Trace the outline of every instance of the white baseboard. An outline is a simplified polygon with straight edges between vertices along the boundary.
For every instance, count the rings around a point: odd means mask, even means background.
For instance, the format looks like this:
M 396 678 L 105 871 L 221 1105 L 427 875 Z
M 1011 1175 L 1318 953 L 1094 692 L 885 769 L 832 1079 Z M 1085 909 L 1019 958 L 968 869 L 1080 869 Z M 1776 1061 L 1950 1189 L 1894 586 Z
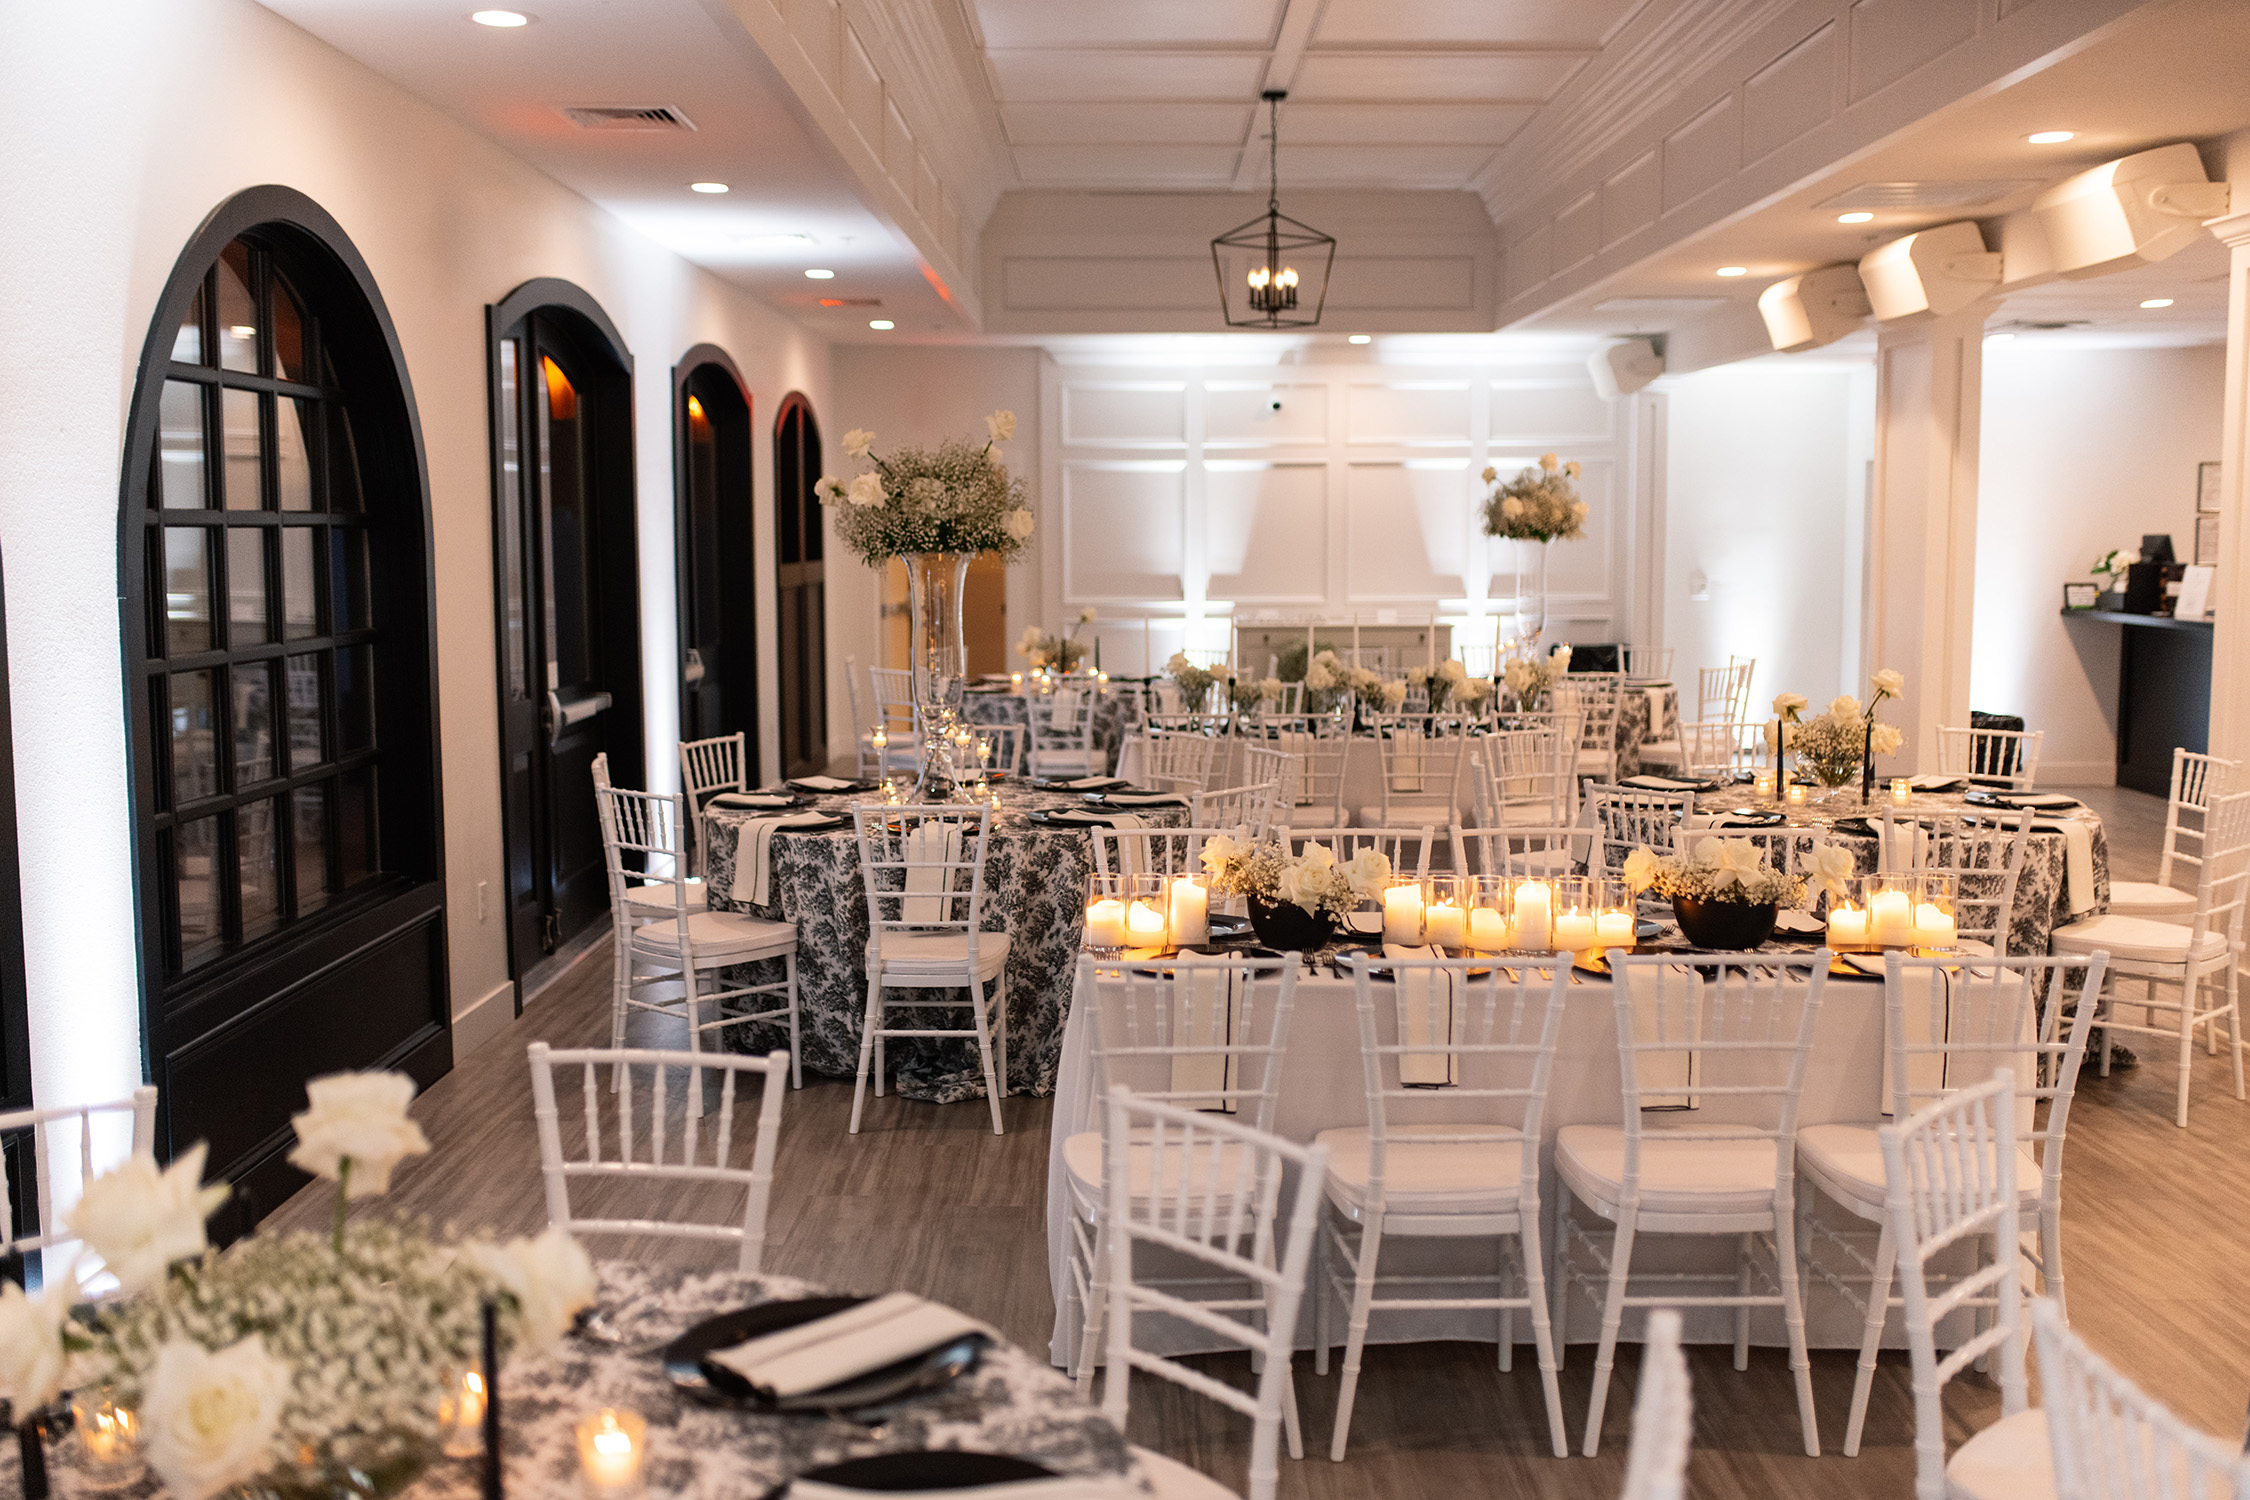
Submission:
M 511 980 L 498 985 L 452 1019 L 453 1063 L 457 1066 L 471 1054 L 496 1036 L 514 1020 L 515 983 Z
M 2113 761 L 2042 761 L 2039 767 L 2039 785 L 2043 787 L 2057 786 L 2092 787 L 2112 786 L 2116 784 L 2116 769 Z

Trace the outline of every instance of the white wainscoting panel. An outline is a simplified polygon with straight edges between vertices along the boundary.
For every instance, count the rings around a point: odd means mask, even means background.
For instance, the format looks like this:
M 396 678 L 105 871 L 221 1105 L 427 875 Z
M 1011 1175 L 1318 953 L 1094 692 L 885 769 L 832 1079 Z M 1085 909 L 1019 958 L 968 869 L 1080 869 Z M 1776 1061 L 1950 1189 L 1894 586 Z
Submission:
M 1466 446 L 1470 443 L 1468 382 L 1402 379 L 1371 382 L 1362 379 L 1349 386 L 1349 440 L 1354 444 L 1393 444 Z
M 1274 462 L 1214 458 L 1205 463 L 1206 546 L 1210 593 L 1242 603 L 1307 606 L 1323 603 L 1328 572 L 1327 503 L 1328 469 L 1326 462 Z
M 1329 389 L 1325 384 L 1281 381 L 1205 381 L 1205 447 L 1209 448 L 1326 443 L 1329 438 Z
M 1062 527 L 1067 563 L 1064 593 L 1075 602 L 1181 598 L 1185 558 L 1185 464 L 1180 461 L 1119 461 L 1069 460 L 1063 464 L 1061 490 Z
M 1352 605 L 1406 599 L 1466 598 L 1466 557 L 1476 531 L 1472 511 L 1478 488 L 1464 458 L 1355 461 L 1347 468 L 1347 599 Z
M 1184 385 L 1178 382 L 1092 382 L 1064 386 L 1062 407 L 1063 443 L 1074 445 L 1180 448 L 1185 442 Z

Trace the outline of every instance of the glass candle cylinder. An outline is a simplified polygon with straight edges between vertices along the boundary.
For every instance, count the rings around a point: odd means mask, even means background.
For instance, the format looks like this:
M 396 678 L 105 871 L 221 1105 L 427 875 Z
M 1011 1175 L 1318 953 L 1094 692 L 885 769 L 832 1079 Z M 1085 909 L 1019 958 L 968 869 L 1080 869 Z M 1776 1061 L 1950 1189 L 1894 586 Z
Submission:
M 1598 947 L 1597 898 L 1596 889 L 1602 882 L 1576 877 L 1554 881 L 1554 902 L 1550 946 L 1554 952 L 1586 953 Z
M 1903 778 L 1894 778 L 1890 784 L 1891 797 L 1895 804 L 1906 805 L 1911 801 L 1912 787 L 1910 780 Z
M 1129 877 L 1131 884 L 1125 912 L 1126 947 L 1134 949 L 1160 951 L 1170 947 L 1169 896 L 1164 875 L 1141 874 Z
M 1166 889 L 1168 920 L 1172 945 L 1177 947 L 1200 946 L 1209 943 L 1209 877 L 1201 875 L 1171 876 Z
M 1386 945 L 1419 946 L 1423 940 L 1424 895 L 1422 882 L 1416 879 L 1396 879 L 1381 892 L 1383 911 L 1382 937 Z
M 1433 878 L 1425 882 L 1422 916 L 1424 940 L 1429 946 L 1457 950 L 1467 947 L 1470 897 L 1467 887 L 1473 887 L 1473 883 L 1451 876 Z
M 1635 946 L 1637 921 L 1632 891 L 1624 882 L 1603 879 L 1594 881 L 1596 936 L 1600 950 L 1629 950 Z
M 79 1454 L 79 1477 L 86 1487 L 104 1491 L 123 1487 L 140 1478 L 144 1467 L 141 1454 L 139 1421 L 134 1411 L 116 1405 L 113 1388 L 103 1384 L 72 1392 L 71 1407 Z
M 1472 951 L 1488 954 L 1502 953 L 1515 945 L 1514 901 L 1516 881 L 1507 877 L 1484 876 L 1476 879 L 1473 901 L 1468 914 L 1468 946 Z
M 1753 793 L 1760 798 L 1770 798 L 1774 795 L 1775 777 L 1769 772 L 1758 772 L 1753 775 Z
M 583 1476 L 589 1490 L 600 1496 L 623 1496 L 637 1491 L 646 1454 L 646 1426 L 644 1418 L 630 1409 L 604 1408 L 575 1426 Z
M 1517 883 L 1514 892 L 1514 946 L 1521 950 L 1539 952 L 1552 951 L 1553 919 L 1556 908 L 1556 894 L 1553 882 L 1542 880 L 1524 880 Z
M 1805 804 L 1807 800 L 1807 790 L 1803 785 L 1793 783 L 1787 787 L 1786 800 L 1789 804 L 1800 805 Z
M 1089 876 L 1083 946 L 1098 956 L 1115 957 L 1126 945 L 1125 921 L 1128 891 L 1123 877 L 1096 873 Z
M 1868 951 L 1872 948 L 1868 912 L 1856 899 L 1831 897 L 1827 913 L 1827 947 L 1834 952 Z
M 1951 874 L 1925 874 L 1914 876 L 1913 945 L 1918 948 L 1950 948 L 1958 942 L 1958 925 L 1956 913 L 1956 877 Z
M 466 1458 L 482 1455 L 484 1442 L 483 1427 L 485 1404 L 485 1387 L 480 1371 L 472 1367 L 457 1371 L 448 1378 L 445 1395 L 440 1400 L 439 1416 L 442 1435 L 441 1450 L 447 1457 Z

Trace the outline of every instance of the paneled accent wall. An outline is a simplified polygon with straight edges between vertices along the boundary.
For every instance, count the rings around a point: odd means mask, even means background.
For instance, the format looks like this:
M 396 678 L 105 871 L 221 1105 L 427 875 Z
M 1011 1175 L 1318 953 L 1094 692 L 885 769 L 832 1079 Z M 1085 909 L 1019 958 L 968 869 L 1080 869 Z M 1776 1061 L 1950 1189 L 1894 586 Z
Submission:
M 1243 367 L 1045 366 L 1042 522 L 1046 618 L 1063 621 L 1088 604 L 1101 613 L 1106 665 L 1132 672 L 1146 647 L 1160 657 L 1183 643 L 1224 649 L 1230 620 L 1418 623 L 1436 615 L 1464 642 L 1490 645 L 1494 615 L 1514 616 L 1522 581 L 1537 576 L 1539 547 L 1484 538 L 1479 507 L 1488 463 L 1507 475 L 1551 450 L 1584 464 L 1580 490 L 1592 509 L 1585 538 L 1551 547 L 1549 613 L 1559 629 L 1579 640 L 1631 640 L 1638 558 L 1631 399 L 1604 402 L 1576 362 L 1456 367 L 1365 364 Z

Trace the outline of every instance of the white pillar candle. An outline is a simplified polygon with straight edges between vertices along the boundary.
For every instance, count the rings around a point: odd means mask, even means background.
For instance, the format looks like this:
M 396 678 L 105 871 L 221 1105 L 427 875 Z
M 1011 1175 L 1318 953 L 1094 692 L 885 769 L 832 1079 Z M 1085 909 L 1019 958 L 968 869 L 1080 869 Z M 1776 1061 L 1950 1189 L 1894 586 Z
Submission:
M 1633 946 L 1635 939 L 1635 917 L 1629 912 L 1601 912 L 1596 919 L 1596 934 L 1599 945 L 1604 948 Z
M 1201 945 L 1208 941 L 1208 892 L 1192 878 L 1176 878 L 1170 882 L 1168 889 L 1170 929 L 1173 943 L 1177 946 Z
M 1830 908 L 1827 919 L 1827 934 L 1830 948 L 1863 947 L 1868 943 L 1869 924 L 1867 914 L 1855 906 L 1843 905 Z
M 1352 658 L 1351 665 L 1356 668 L 1362 665 L 1360 629 L 1360 613 L 1355 611 L 1353 617 Z
M 1420 886 L 1408 884 L 1389 887 L 1383 891 L 1383 937 L 1387 944 L 1419 945 L 1423 940 L 1424 912 Z
M 1898 778 L 1891 781 L 1891 795 L 1894 802 L 1899 805 L 1907 805 L 1911 802 L 1912 788 L 1910 780 L 1903 778 Z
M 1086 945 L 1093 948 L 1114 949 L 1125 946 L 1125 909 L 1123 901 L 1113 898 L 1104 898 L 1089 905 L 1086 912 Z
M 1433 611 L 1430 617 L 1427 635 L 1427 665 L 1434 671 L 1436 663 L 1435 644 L 1437 621 L 1437 614 Z
M 1151 900 L 1134 900 L 1126 912 L 1125 922 L 1127 946 L 1142 948 L 1163 947 L 1166 935 L 1166 914 Z
M 1468 947 L 1486 953 L 1496 953 L 1504 951 L 1513 945 L 1513 933 L 1509 923 L 1502 913 L 1494 909 L 1481 907 L 1470 911 L 1468 927 Z
M 1153 653 L 1152 630 L 1150 618 L 1144 614 L 1144 676 L 1153 677 L 1156 673 L 1156 665 Z
M 619 1409 L 604 1409 L 576 1427 L 582 1466 L 587 1484 L 596 1493 L 633 1491 L 638 1486 L 645 1452 L 645 1421 L 635 1412 Z
M 1957 941 L 1957 924 L 1954 915 L 1933 904 L 1923 903 L 1916 906 L 1914 916 L 1914 941 L 1917 946 L 1929 947 L 1950 945 Z
M 1807 800 L 1806 788 L 1802 785 L 1793 783 L 1787 788 L 1786 799 L 1788 803 L 1800 805 L 1805 804 Z
M 1517 946 L 1529 951 L 1547 951 L 1552 944 L 1553 888 L 1544 882 L 1530 881 L 1517 888 L 1515 922 Z
M 1467 929 L 1466 914 L 1461 907 L 1449 901 L 1440 901 L 1430 904 L 1423 912 L 1423 923 L 1427 943 L 1434 946 L 1458 949 L 1466 945 Z
M 1583 952 L 1597 946 L 1597 926 L 1594 914 L 1574 908 L 1555 916 L 1553 923 L 1553 946 L 1556 951 Z
M 1875 892 L 1870 901 L 1870 933 L 1872 941 L 1881 946 L 1909 946 L 1913 940 L 1913 914 L 1911 897 L 1904 891 L 1887 890 Z

